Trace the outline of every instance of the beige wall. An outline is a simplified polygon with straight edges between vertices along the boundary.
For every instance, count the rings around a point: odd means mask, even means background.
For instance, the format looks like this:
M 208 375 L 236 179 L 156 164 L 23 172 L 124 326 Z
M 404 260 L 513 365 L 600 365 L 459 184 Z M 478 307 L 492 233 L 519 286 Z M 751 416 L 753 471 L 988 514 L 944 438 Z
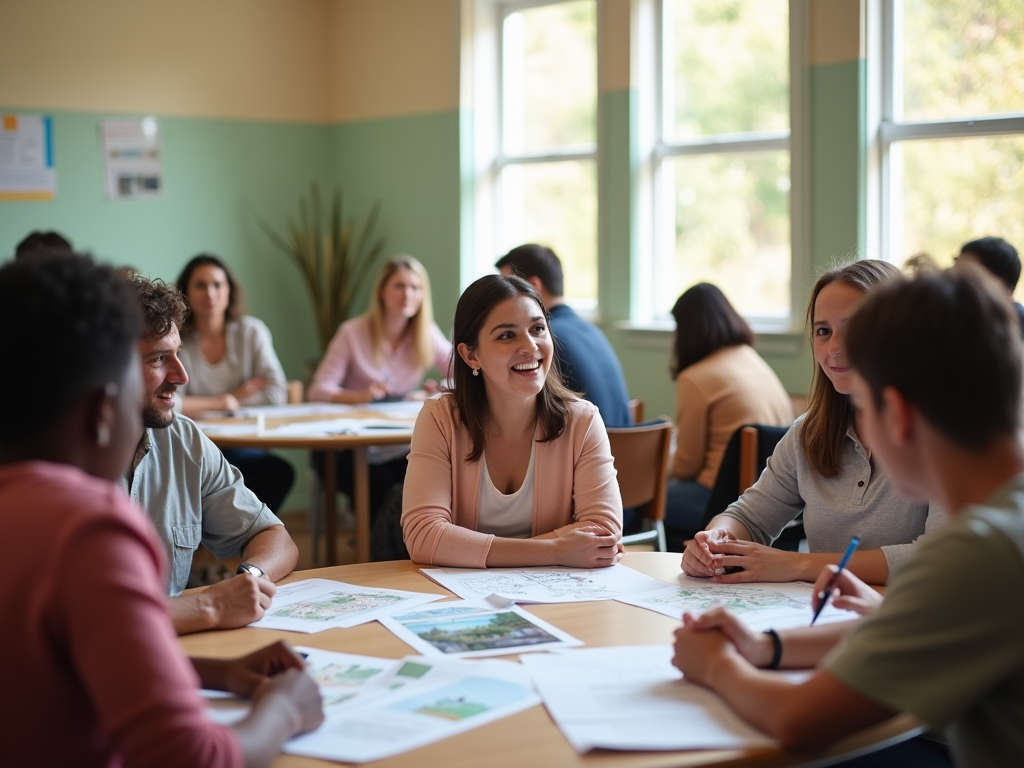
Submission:
M 457 110 L 459 106 L 459 0 L 334 0 L 332 7 L 331 34 L 333 78 L 329 102 L 330 118 L 338 123 Z
M 303 122 L 324 122 L 329 119 L 330 35 L 331 0 L 46 0 L 0 0 L 0 104 L 9 107 L 58 109 Z
M 810 41 L 809 64 L 818 65 L 848 62 L 866 58 L 864 13 L 866 0 L 810 0 Z

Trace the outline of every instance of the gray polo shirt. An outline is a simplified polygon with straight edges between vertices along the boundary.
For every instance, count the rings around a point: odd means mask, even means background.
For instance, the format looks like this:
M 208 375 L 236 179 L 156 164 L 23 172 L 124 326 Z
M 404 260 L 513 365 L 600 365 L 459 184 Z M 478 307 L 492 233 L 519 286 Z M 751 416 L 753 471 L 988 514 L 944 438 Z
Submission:
M 187 586 L 193 554 L 201 543 L 221 560 L 240 556 L 250 540 L 265 528 L 283 523 L 244 485 L 241 473 L 226 461 L 222 453 L 189 418 L 177 414 L 167 429 L 146 429 L 130 469 L 120 482 L 133 501 L 146 511 L 165 547 L 169 564 L 168 594 L 176 596 Z

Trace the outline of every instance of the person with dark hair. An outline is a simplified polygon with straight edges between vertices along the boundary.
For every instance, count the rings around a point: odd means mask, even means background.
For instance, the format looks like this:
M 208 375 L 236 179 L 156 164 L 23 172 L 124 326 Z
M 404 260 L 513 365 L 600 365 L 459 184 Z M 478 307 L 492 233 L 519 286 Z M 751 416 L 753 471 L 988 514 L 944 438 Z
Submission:
M 665 524 L 671 541 L 689 540 L 702 528 L 704 512 L 728 442 L 738 428 L 749 423 L 787 427 L 793 420 L 791 400 L 775 373 L 753 348 L 753 332 L 718 287 L 707 283 L 699 283 L 686 290 L 678 299 L 671 311 L 676 323 L 671 371 L 676 383 L 676 444 L 668 487 Z
M 179 358 L 180 330 L 187 314 L 187 302 L 175 286 L 134 273 L 123 276 L 143 313 L 143 332 L 138 344 L 144 391 L 143 426 L 135 456 L 120 481 L 133 500 L 146 510 L 165 546 L 170 565 L 168 588 L 172 618 L 179 634 L 211 629 L 243 626 L 261 618 L 276 590 L 274 583 L 293 571 L 299 552 L 281 521 L 245 486 L 240 472 L 229 464 L 217 447 L 187 417 L 174 413 L 176 389 L 188 383 L 188 376 Z M 180 595 L 188 581 L 193 554 L 201 544 L 221 559 L 243 557 L 235 577 L 215 584 L 199 594 Z
M 52 254 L 45 259 L 25 259 L 0 267 L 0 343 L 6 364 L 19 375 L 0 378 L 0 520 L 12 543 L 0 564 L 0 605 L 5 625 L 0 647 L 6 660 L 5 689 L 15 695 L 0 722 L 4 765 L 147 766 L 231 766 L 268 764 L 285 740 L 322 722 L 319 692 L 299 657 L 280 642 L 236 660 L 193 659 L 191 666 L 179 649 L 163 594 L 165 556 L 150 524 L 115 486 L 138 441 L 142 387 L 136 347 L 142 318 L 131 294 L 113 268 L 95 265 L 88 256 Z M 200 684 L 253 698 L 252 714 L 232 729 L 211 722 L 197 690 Z
M 886 474 L 876 467 L 857 432 L 850 401 L 851 371 L 843 346 L 847 322 L 870 291 L 901 277 L 898 268 L 886 262 L 863 259 L 822 273 L 814 286 L 806 312 L 815 364 L 807 411 L 781 439 L 757 482 L 686 545 L 681 566 L 686 574 L 720 582 L 813 580 L 824 565 L 837 562 L 854 534 L 860 535 L 861 545 L 847 567 L 868 583 L 883 584 L 903 565 L 921 535 L 944 524 L 946 515 L 933 505 L 899 498 Z M 770 546 L 788 524 L 802 512 L 809 553 L 783 551 Z
M 182 413 L 191 417 L 209 410 L 235 411 L 242 405 L 284 404 L 287 399 L 287 383 L 283 369 L 274 350 L 270 331 L 260 319 L 241 313 L 241 288 L 225 263 L 211 254 L 200 254 L 187 263 L 177 279 L 178 290 L 186 299 L 190 310 L 181 329 L 180 360 L 188 373 L 189 383 L 180 389 Z M 223 450 L 226 459 L 241 471 L 247 487 L 273 511 L 279 511 L 294 481 L 294 472 L 290 463 L 264 450 L 243 448 Z
M 987 236 L 964 243 L 956 261 L 964 260 L 977 262 L 1002 282 L 1012 296 L 1018 283 L 1021 272 L 1021 264 L 1017 249 L 1003 238 Z M 1022 331 L 1024 334 L 1024 307 L 1018 302 L 1014 301 Z
M 525 244 L 512 249 L 495 264 L 502 275 L 518 275 L 526 280 L 537 290 L 549 312 L 551 333 L 554 340 L 560 375 L 565 386 L 596 405 L 606 426 L 619 427 L 632 425 L 628 391 L 622 368 L 613 348 L 599 328 L 580 317 L 563 299 L 563 272 L 560 260 L 550 247 L 534 244 Z
M 1024 584 L 1024 449 L 1019 408 L 1024 358 L 1017 319 L 1003 287 L 976 265 L 941 272 L 930 271 L 880 288 L 867 298 L 849 324 L 846 349 L 852 370 L 851 389 L 859 431 L 901 495 L 939 503 L 952 513 L 951 523 L 922 542 L 882 597 L 848 571 L 840 572 L 830 595 L 835 605 L 867 616 L 862 621 L 754 634 L 721 608 L 698 617 L 687 615 L 676 634 L 675 663 L 690 682 L 713 688 L 744 717 L 792 750 L 814 749 L 906 711 L 933 728 L 943 730 L 956 765 L 983 768 L 1020 765 L 1024 750 L 1024 614 L 1010 605 Z M 759 671 L 757 667 L 814 667 L 818 670 L 803 684 Z M 835 577 L 835 566 L 824 569 L 814 588 L 816 606 Z M 932 765 L 942 756 L 930 745 Z M 942 375 L 935 375 L 936 360 L 942 360 Z M 884 765 L 922 765 L 905 760 Z
M 453 391 L 428 398 L 415 424 L 400 522 L 411 558 L 418 563 L 473 568 L 511 566 L 560 565 L 580 567 L 607 567 L 620 560 L 622 505 L 607 435 L 596 406 L 575 398 L 560 381 L 545 308 L 537 291 L 522 278 L 488 274 L 468 286 L 457 304 L 454 324 L 455 362 Z
M 41 231 L 37 230 L 32 232 L 20 241 L 16 246 L 14 260 L 19 261 L 40 255 L 53 253 L 68 254 L 73 252 L 73 248 L 69 240 L 56 231 Z

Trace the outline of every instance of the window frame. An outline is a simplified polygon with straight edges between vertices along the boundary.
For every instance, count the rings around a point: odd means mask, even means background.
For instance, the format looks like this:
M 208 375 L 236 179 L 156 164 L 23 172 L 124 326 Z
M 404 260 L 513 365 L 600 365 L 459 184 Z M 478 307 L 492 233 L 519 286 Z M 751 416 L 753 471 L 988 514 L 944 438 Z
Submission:
M 669 172 L 665 161 L 682 156 L 786 150 L 790 160 L 790 313 L 784 318 L 756 316 L 739 310 L 757 332 L 771 334 L 802 334 L 802 306 L 807 296 L 802 276 L 809 272 L 809 145 L 808 81 L 809 15 L 808 0 L 789 0 L 789 98 L 790 127 L 788 131 L 764 131 L 735 134 L 717 134 L 684 141 L 666 142 L 665 137 L 667 102 L 665 91 L 667 79 L 666 39 L 669 32 L 665 25 L 666 0 L 656 0 L 652 20 L 654 61 L 652 82 L 645 83 L 655 94 L 648 109 L 653 138 L 646 160 L 649 191 L 643 198 L 647 201 L 646 221 L 651 228 L 651 256 L 641 261 L 638 273 L 640 284 L 631 311 L 631 327 L 671 327 L 668 313 L 660 314 L 654 310 L 653 286 L 657 278 L 657 265 L 661 260 L 675 257 L 671 223 L 675 214 L 665 208 L 662 187 Z
M 902 253 L 902 178 L 898 165 L 894 160 L 894 147 L 902 142 L 938 139 L 975 138 L 1004 135 L 1018 135 L 1024 137 L 1024 114 L 997 117 L 981 116 L 942 120 L 897 120 L 895 116 L 902 93 L 902 60 L 898 46 L 902 36 L 903 0 L 876 0 L 871 7 L 877 11 L 878 23 L 869 28 L 878 40 L 878 99 L 880 103 L 876 130 L 877 140 L 877 204 L 871 206 L 876 219 L 872 227 L 878 250 L 884 260 L 900 264 L 911 254 Z

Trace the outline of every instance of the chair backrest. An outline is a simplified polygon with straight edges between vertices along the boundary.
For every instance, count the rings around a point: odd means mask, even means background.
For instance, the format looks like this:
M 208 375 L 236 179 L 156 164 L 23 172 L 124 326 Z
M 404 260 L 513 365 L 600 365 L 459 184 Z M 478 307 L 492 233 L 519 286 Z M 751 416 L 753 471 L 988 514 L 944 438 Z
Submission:
M 643 423 L 645 414 L 645 401 L 641 398 L 634 398 L 629 400 L 629 408 L 633 424 L 636 425 Z
M 735 500 L 756 481 L 779 441 L 789 428 L 760 425 L 745 425 L 736 430 L 726 447 L 704 514 L 704 527 Z
M 302 380 L 288 380 L 287 385 L 287 402 L 291 404 L 302 403 L 304 399 L 304 388 Z
M 643 425 L 630 427 L 607 428 L 608 435 L 624 508 L 636 508 L 641 515 L 653 521 L 664 520 L 665 511 L 670 445 L 673 426 L 672 422 L 665 420 Z

